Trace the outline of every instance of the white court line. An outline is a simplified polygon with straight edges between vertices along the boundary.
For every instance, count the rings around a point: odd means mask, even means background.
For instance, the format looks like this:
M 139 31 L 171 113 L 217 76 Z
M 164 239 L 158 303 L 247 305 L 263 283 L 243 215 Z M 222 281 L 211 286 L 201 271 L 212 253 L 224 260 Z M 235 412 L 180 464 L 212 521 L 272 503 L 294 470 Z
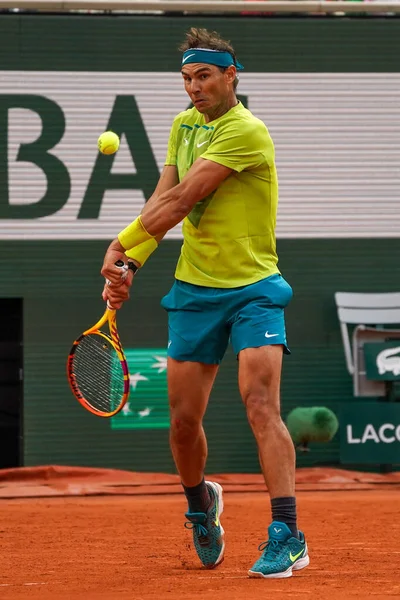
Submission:
M 196 579 L 205 579 L 210 580 L 219 578 L 222 579 L 246 579 L 249 577 L 246 575 L 235 575 L 237 576 L 231 575 L 227 575 L 219 574 L 216 576 L 197 576 Z
M 247 573 L 246 575 L 238 575 L 234 576 L 234 575 L 215 574 L 214 576 L 210 575 L 211 576 L 201 576 L 197 575 L 195 580 L 200 579 L 210 580 L 223 579 L 248 579 Z M 145 581 L 159 581 L 159 578 L 149 578 Z
M 63 583 L 59 581 L 55 581 L 53 582 L 33 582 L 19 583 L 21 584 L 15 583 L 0 583 L 0 587 L 8 587 L 27 586 L 46 585 L 54 583 Z

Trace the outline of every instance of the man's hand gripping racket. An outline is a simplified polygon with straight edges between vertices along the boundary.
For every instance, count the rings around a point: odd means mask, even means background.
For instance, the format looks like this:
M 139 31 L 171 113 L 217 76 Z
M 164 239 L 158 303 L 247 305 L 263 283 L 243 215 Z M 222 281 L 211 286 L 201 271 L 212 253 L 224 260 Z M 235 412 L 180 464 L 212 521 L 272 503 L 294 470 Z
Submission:
M 127 363 L 117 329 L 116 311 L 107 300 L 107 307 L 101 319 L 92 327 L 81 334 L 74 342 L 68 357 L 67 366 L 67 376 L 73 394 L 83 407 L 93 414 L 103 417 L 110 417 L 116 415 L 128 401 L 130 388 L 130 381 Z M 114 264 L 121 269 L 121 277 L 125 279 L 129 267 L 120 259 Z M 109 333 L 105 333 L 100 328 L 108 322 Z

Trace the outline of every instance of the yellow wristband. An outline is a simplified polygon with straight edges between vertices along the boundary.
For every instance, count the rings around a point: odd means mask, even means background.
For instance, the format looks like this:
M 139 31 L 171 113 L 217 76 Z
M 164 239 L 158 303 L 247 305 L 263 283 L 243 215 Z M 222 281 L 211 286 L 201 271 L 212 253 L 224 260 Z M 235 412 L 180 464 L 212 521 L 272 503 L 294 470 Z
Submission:
M 152 238 L 130 249 L 125 252 L 126 256 L 139 262 L 141 266 L 143 266 L 151 254 L 157 249 L 158 245 L 156 240 L 153 236 Z
M 118 234 L 118 239 L 120 243 L 124 248 L 124 249 L 128 250 L 146 241 L 155 239 L 152 235 L 148 233 L 143 224 L 140 216 Z

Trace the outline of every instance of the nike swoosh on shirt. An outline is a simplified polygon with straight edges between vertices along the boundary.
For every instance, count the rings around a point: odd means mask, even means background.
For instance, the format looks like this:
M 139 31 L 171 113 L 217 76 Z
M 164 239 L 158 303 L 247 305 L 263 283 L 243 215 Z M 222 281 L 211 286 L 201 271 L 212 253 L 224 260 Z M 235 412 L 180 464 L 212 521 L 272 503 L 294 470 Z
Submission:
M 199 148 L 205 144 L 208 143 L 208 140 L 207 140 L 203 142 L 199 144 L 198 142 L 197 147 L 198 148 Z
M 186 59 L 187 61 L 190 57 L 195 56 L 195 53 L 193 53 L 185 57 L 182 61 L 182 63 L 186 62 Z

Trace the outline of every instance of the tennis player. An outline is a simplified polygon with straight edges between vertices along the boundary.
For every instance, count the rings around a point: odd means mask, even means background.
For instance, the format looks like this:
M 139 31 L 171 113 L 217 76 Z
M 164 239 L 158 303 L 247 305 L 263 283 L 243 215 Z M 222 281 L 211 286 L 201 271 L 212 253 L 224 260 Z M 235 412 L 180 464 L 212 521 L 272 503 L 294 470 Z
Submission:
M 168 382 L 171 421 L 170 445 L 188 503 L 185 526 L 193 530 L 194 546 L 203 565 L 212 569 L 224 558 L 224 532 L 220 519 L 223 508 L 222 487 L 204 479 L 207 454 L 207 443 L 202 423 L 213 384 L 229 341 L 238 358 L 239 388 L 258 447 L 260 462 L 271 499 L 272 522 L 268 528 L 268 540 L 259 546 L 261 555 L 248 572 L 250 577 L 283 578 L 308 565 L 309 559 L 305 537 L 297 528 L 295 489 L 295 453 L 293 443 L 280 415 L 280 380 L 283 353 L 288 353 L 283 310 L 292 298 L 292 289 L 279 272 L 275 236 L 278 190 L 273 143 L 265 125 L 240 103 L 236 96 L 237 72 L 243 69 L 231 45 L 214 32 L 191 28 L 182 47 L 181 70 L 184 86 L 194 107 L 177 115 L 171 128 L 165 165 L 154 193 L 137 219 L 122 231 L 111 244 L 105 256 L 102 274 L 112 285 L 106 285 L 102 296 L 118 308 L 128 298 L 132 272 L 123 283 L 115 260 L 132 261 L 133 270 L 143 266 L 166 232 L 183 220 L 183 243 L 175 274 L 175 284 L 161 302 L 169 315 Z

